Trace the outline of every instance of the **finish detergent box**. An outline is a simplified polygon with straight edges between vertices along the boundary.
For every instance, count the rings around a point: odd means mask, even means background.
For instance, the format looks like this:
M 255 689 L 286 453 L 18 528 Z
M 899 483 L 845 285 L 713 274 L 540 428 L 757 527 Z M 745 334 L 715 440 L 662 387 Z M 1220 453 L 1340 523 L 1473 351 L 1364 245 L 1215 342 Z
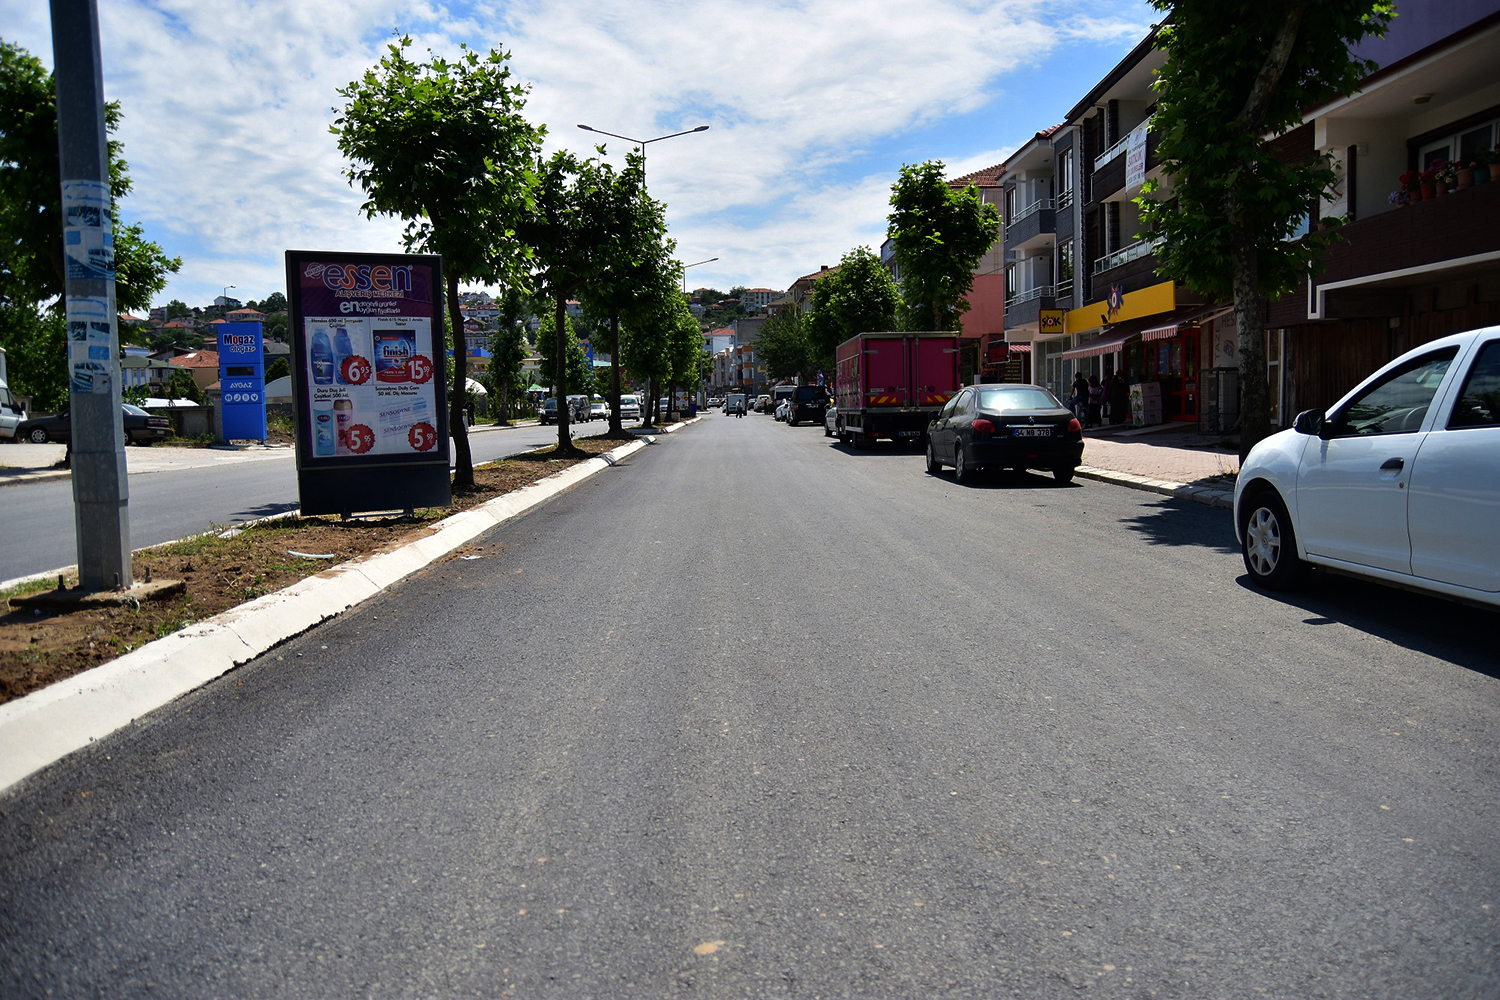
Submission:
M 392 384 L 409 383 L 411 379 L 409 363 L 416 350 L 414 331 L 401 329 L 373 330 L 374 364 L 375 378 L 378 383 Z

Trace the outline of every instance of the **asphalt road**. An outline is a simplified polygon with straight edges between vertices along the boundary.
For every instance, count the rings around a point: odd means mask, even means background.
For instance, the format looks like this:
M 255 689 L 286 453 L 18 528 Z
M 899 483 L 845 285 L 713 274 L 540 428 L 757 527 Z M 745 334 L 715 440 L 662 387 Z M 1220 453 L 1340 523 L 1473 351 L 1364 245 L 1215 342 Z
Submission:
M 1500 977 L 1500 833 L 1496 789 L 1500 710 L 1493 614 L 1335 578 L 1286 600 L 1246 589 L 1226 512 L 1101 484 L 1019 475 L 969 489 L 924 473 L 919 453 L 832 447 L 819 429 L 716 416 L 656 444 L 343 616 L 0 797 L 0 996 L 1076 997 L 1494 997 Z
M 224 461 L 193 467 L 129 474 L 131 547 L 138 548 L 298 508 L 298 492 L 294 452 L 290 448 L 275 457 L 247 462 L 228 452 Z M 5 539 L 0 548 L 0 581 L 62 568 L 76 562 L 76 539 L 71 481 L 64 479 L 6 486 L 0 496 L 4 504 Z M 469 436 L 475 463 L 493 460 L 556 442 L 557 426 L 532 426 L 478 429 Z M 607 433 L 608 423 L 593 421 L 571 427 L 575 438 Z M 141 456 L 141 449 L 128 449 L 127 461 Z M 11 445 L 19 449 L 45 446 Z

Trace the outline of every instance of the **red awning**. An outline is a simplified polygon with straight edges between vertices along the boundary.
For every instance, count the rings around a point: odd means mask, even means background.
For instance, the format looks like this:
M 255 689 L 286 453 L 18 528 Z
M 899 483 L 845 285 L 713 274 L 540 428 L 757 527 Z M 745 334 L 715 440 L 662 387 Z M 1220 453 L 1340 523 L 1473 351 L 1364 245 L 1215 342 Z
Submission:
M 1032 346 L 1031 342 L 1007 342 L 1006 347 L 1013 353 L 1028 353 L 1032 351 Z
M 1129 341 L 1136 339 L 1139 335 L 1138 331 L 1131 329 L 1112 331 L 1064 352 L 1060 356 L 1065 359 L 1097 356 L 1116 352 Z
M 1153 341 L 1173 338 L 1178 334 L 1179 326 L 1176 322 L 1168 325 L 1153 328 L 1142 331 L 1141 335 L 1142 341 Z

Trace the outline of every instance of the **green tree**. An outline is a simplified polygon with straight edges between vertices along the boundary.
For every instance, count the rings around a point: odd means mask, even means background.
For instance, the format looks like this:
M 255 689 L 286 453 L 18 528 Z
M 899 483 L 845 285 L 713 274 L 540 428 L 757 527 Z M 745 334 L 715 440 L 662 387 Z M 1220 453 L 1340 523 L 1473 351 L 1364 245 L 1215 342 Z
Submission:
M 277 313 L 285 313 L 289 307 L 285 294 L 280 291 L 275 291 L 266 297 L 259 305 L 259 310 L 269 315 Z
M 780 311 L 761 326 L 760 336 L 755 345 L 756 359 L 769 378 L 778 381 L 799 376 L 810 368 L 810 356 L 808 328 L 811 324 L 810 318 L 797 308 Z
M 1233 300 L 1239 345 L 1240 457 L 1271 431 L 1261 302 L 1293 291 L 1329 241 L 1339 220 L 1324 220 L 1325 229 L 1295 238 L 1300 223 L 1335 179 L 1330 159 L 1322 154 L 1298 163 L 1282 163 L 1263 141 L 1301 123 L 1303 110 L 1355 90 L 1375 64 L 1352 56 L 1351 47 L 1367 35 L 1383 35 L 1396 5 L 1378 0 L 1152 0 L 1169 17 L 1158 37 L 1168 56 L 1156 83 L 1159 99 L 1153 121 L 1165 181 L 1148 182 L 1139 201 L 1147 236 L 1164 240 L 1157 252 L 1158 272 L 1223 301 Z
M 518 290 L 507 290 L 501 298 L 498 329 L 492 339 L 492 356 L 487 366 L 491 381 L 491 391 L 500 394 L 500 421 L 508 424 L 514 399 L 525 391 L 522 369 L 529 352 L 523 320 L 523 297 Z
M 643 310 L 649 314 L 664 276 L 678 274 L 671 256 L 676 244 L 666 236 L 665 206 L 645 194 L 642 162 L 638 152 L 627 155 L 627 167 L 615 179 L 607 193 L 613 215 L 624 223 L 613 227 L 603 248 L 602 268 L 584 287 L 581 294 L 586 315 L 596 315 L 594 347 L 612 356 L 608 389 L 611 435 L 624 434 L 620 414 L 622 355 L 621 321 Z
M 893 210 L 888 217 L 888 235 L 893 241 L 895 260 L 901 276 L 901 293 L 907 307 L 905 322 L 908 330 L 953 330 L 961 327 L 961 314 L 970 308 L 964 297 L 972 288 L 975 265 L 1001 235 L 998 208 L 983 202 L 976 186 L 956 189 L 945 180 L 942 161 L 928 161 L 918 165 L 904 165 L 890 197 Z
M 264 377 L 267 383 L 279 378 L 291 375 L 290 363 L 287 357 L 280 356 L 271 361 L 265 370 Z
M 563 362 L 569 354 L 564 331 L 571 332 L 571 325 L 565 322 L 566 302 L 603 271 L 607 257 L 604 249 L 613 235 L 625 222 L 610 195 L 615 176 L 608 164 L 584 161 L 563 150 L 536 166 L 537 181 L 529 213 L 518 229 L 532 252 L 534 286 L 551 300 L 555 343 L 542 346 L 547 337 L 539 335 L 538 350 L 551 361 L 555 389 L 560 401 L 558 417 L 558 452 L 573 452 L 569 420 L 560 399 L 571 391 L 589 391 L 592 386 L 592 367 L 583 381 L 574 381 Z
M 331 129 L 352 165 L 346 175 L 366 192 L 365 216 L 392 215 L 407 220 L 403 236 L 406 248 L 442 255 L 453 357 L 468 357 L 458 290 L 460 282 L 513 285 L 522 282 L 526 249 L 514 237 L 516 221 L 524 211 L 533 177 L 531 167 L 544 133 L 522 116 L 527 88 L 511 82 L 506 52 L 492 50 L 485 58 L 465 47 L 454 61 L 431 55 L 426 63 L 412 62 L 405 54 L 412 41 L 403 36 L 374 69 L 338 92 L 347 102 Z M 455 444 L 455 489 L 473 488 L 473 462 L 462 411 L 466 397 L 463 365 L 454 365 L 449 424 Z
M 668 260 L 660 269 L 648 269 L 640 289 L 641 299 L 622 322 L 621 347 L 622 359 L 634 378 L 645 380 L 648 387 L 643 426 L 653 426 L 657 413 L 657 401 L 665 384 L 671 380 L 673 367 L 672 334 L 678 321 L 679 311 L 691 315 L 679 290 L 682 271 L 678 261 Z
M 12 43 L 0 41 L 0 300 L 7 314 L 0 339 L 17 369 L 11 373 L 14 390 L 54 405 L 57 385 L 66 386 L 67 353 L 63 342 L 51 340 L 52 320 L 22 315 L 46 307 L 61 313 L 65 278 L 58 135 L 54 80 L 38 59 Z M 148 309 L 151 298 L 164 287 L 168 275 L 180 269 L 180 258 L 168 258 L 159 246 L 147 240 L 139 224 L 122 224 L 116 207 L 132 187 L 120 143 L 109 140 L 109 157 L 117 308 L 124 312 Z M 105 107 L 106 130 L 112 134 L 123 118 L 117 101 Z M 37 343 L 27 343 L 28 337 L 41 337 Z
M 562 334 L 558 335 L 556 313 L 549 313 L 542 319 L 538 341 L 540 368 L 543 373 L 558 372 L 558 348 L 561 347 L 563 380 L 554 382 L 554 393 L 559 400 L 559 407 L 568 394 L 591 394 L 593 390 L 593 368 L 575 332 L 571 318 L 564 312 L 562 316 Z
M 179 319 L 191 318 L 193 314 L 190 308 L 180 300 L 174 299 L 169 301 L 165 308 L 165 313 L 168 321 Z
M 867 247 L 858 247 L 844 255 L 837 270 L 826 275 L 814 283 L 811 300 L 812 308 L 807 326 L 808 364 L 804 371 L 820 370 L 831 374 L 837 345 L 860 333 L 894 330 L 901 302 L 899 289 L 877 254 Z

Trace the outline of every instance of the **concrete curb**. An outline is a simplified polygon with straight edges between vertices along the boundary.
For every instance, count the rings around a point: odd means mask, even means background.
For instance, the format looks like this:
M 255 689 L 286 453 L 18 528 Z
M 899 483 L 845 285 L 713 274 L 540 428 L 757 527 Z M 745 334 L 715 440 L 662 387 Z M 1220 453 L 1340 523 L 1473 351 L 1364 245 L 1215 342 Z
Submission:
M 1233 490 L 1225 491 L 1136 475 L 1099 469 L 1087 466 L 1078 466 L 1075 474 L 1079 477 L 1180 499 L 1186 499 L 1224 509 L 1233 509 Z
M 342 564 L 150 643 L 115 660 L 0 706 L 0 794 L 38 771 L 356 605 L 411 574 L 443 558 L 483 533 L 610 467 L 655 441 L 649 435 L 437 523 L 430 535 L 392 551 Z M 663 429 L 669 433 L 688 425 L 691 421 Z

